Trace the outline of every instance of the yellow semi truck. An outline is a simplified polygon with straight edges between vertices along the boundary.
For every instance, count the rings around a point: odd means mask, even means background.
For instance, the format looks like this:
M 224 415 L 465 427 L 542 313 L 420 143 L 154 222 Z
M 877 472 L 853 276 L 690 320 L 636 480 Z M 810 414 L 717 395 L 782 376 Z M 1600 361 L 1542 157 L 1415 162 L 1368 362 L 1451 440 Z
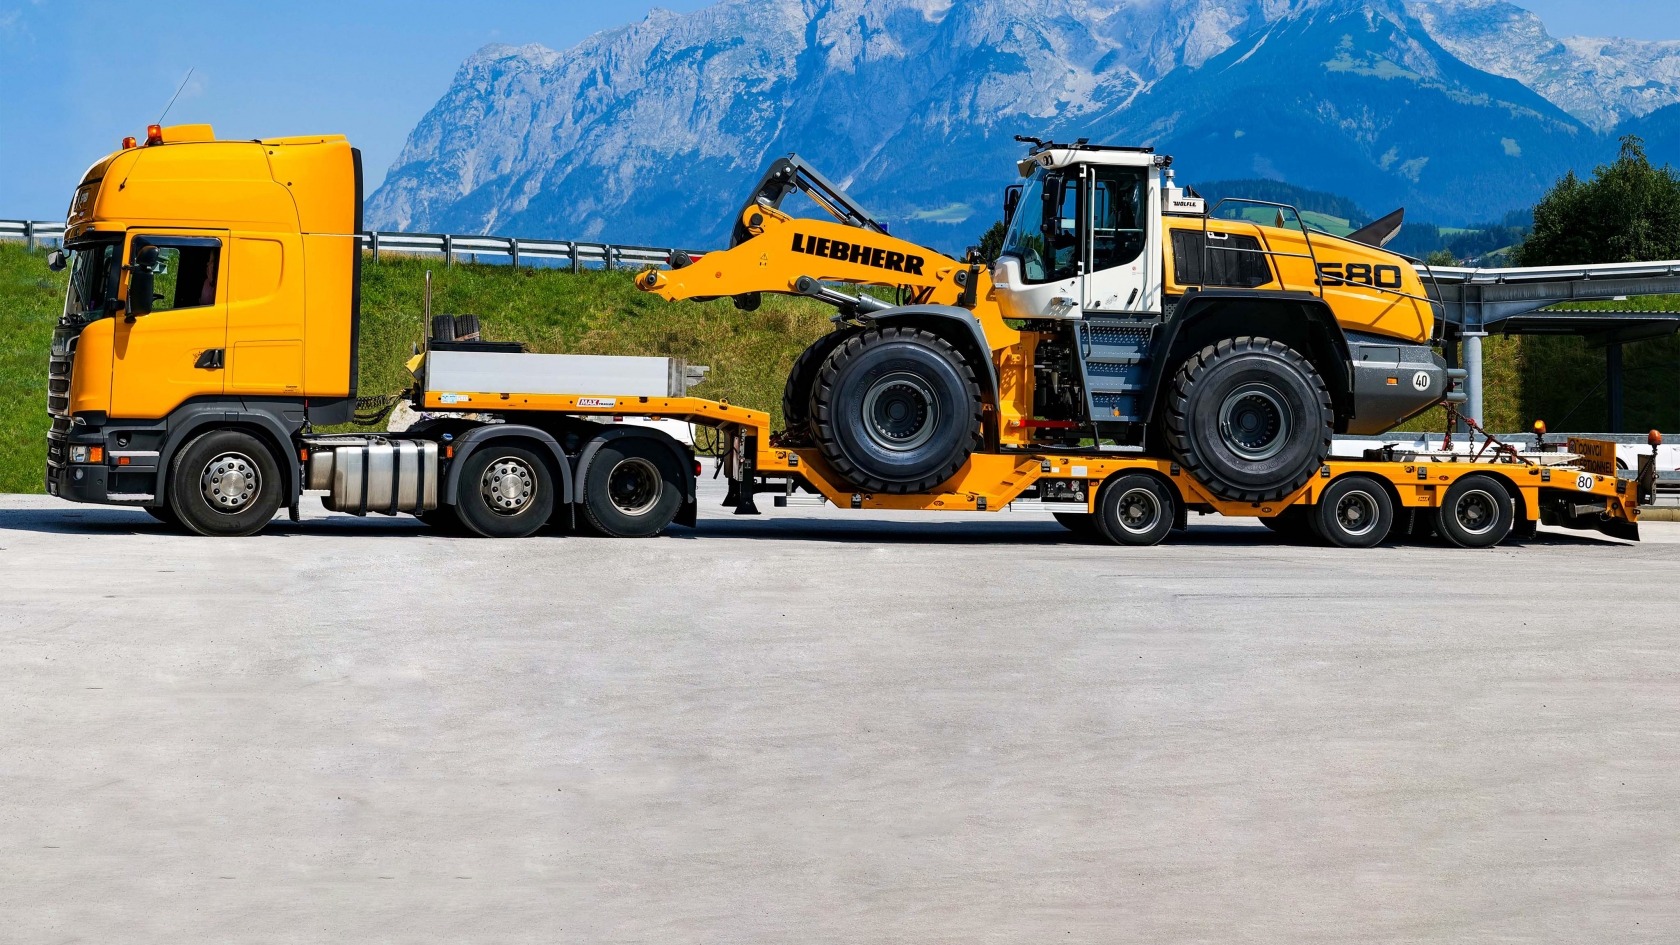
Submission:
M 1437 323 L 1415 267 L 1370 242 L 1214 215 L 1171 183 L 1167 160 L 1142 149 L 1035 143 L 1020 168 L 1027 182 L 1007 195 L 1011 231 L 997 266 L 953 259 L 896 238 L 796 157 L 774 164 L 740 212 L 731 249 L 644 273 L 638 284 L 671 299 L 728 296 L 749 307 L 763 291 L 805 294 L 836 305 L 836 329 L 803 355 L 789 378 L 781 432 L 763 411 L 689 396 L 695 375 L 675 359 L 535 354 L 436 323 L 405 397 L 430 418 L 401 434 L 321 434 L 355 415 L 362 189 L 359 154 L 340 135 L 224 142 L 202 125 L 151 128 L 89 169 L 72 198 L 65 240 L 71 283 L 50 356 L 47 491 L 69 500 L 133 505 L 202 535 L 251 535 L 314 490 L 332 510 L 400 514 L 494 538 L 529 535 L 553 520 L 627 538 L 695 522 L 697 461 L 689 447 L 652 428 L 600 422 L 628 415 L 677 419 L 723 432 L 731 505 L 752 512 L 755 492 L 807 489 L 845 508 L 993 511 L 1025 497 L 1048 503 L 1067 526 L 1123 544 L 1155 544 L 1195 511 L 1248 516 L 1350 547 L 1380 543 L 1397 527 L 1432 529 L 1459 546 L 1489 546 L 1543 518 L 1636 537 L 1639 484 L 1509 452 L 1497 462 L 1442 455 L 1329 456 L 1333 433 L 1381 431 L 1450 394 L 1451 374 L 1429 345 Z M 795 219 L 779 206 L 799 189 L 836 219 Z M 845 289 L 858 283 L 887 288 L 892 299 Z

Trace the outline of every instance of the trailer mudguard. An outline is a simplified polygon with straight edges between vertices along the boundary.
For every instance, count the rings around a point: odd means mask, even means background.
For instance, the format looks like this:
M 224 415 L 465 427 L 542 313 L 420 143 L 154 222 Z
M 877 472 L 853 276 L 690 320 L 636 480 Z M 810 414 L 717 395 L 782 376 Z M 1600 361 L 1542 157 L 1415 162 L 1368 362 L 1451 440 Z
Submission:
M 462 461 L 476 449 L 489 441 L 510 438 L 530 440 L 542 444 L 554 458 L 559 474 L 559 501 L 564 504 L 574 501 L 574 476 L 571 463 L 560 444 L 547 432 L 532 426 L 516 424 L 489 424 L 474 428 L 452 440 L 453 454 L 444 478 L 443 503 L 456 505 Z

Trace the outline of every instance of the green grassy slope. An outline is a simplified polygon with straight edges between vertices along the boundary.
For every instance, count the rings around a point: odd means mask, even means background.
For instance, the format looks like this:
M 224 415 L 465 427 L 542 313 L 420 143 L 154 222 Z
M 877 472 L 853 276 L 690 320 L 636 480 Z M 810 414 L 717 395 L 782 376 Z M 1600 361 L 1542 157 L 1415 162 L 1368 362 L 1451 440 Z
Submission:
M 424 272 L 433 270 L 434 312 L 480 314 L 486 338 L 524 342 L 537 352 L 678 356 L 712 368 L 712 374 L 695 394 L 771 411 L 779 422 L 781 390 L 792 361 L 807 344 L 830 328 L 831 307 L 806 299 L 766 296 L 757 312 L 740 312 L 728 301 L 671 303 L 637 290 L 627 272 L 588 272 L 576 275 L 560 270 L 513 270 L 506 266 L 470 265 L 442 266 L 440 261 L 387 257 L 380 264 L 364 264 L 360 393 L 368 395 L 398 392 L 410 383 L 403 366 L 422 337 L 421 319 Z M 44 252 L 29 253 L 18 242 L 0 242 L 0 492 L 40 492 L 45 458 L 45 380 L 51 329 L 64 301 L 65 275 L 46 270 Z
M 790 364 L 804 346 L 828 329 L 831 309 L 817 302 L 766 295 L 758 312 L 738 312 L 730 302 L 669 303 L 636 290 L 628 273 L 520 270 L 488 265 L 441 266 L 437 261 L 389 257 L 364 266 L 361 394 L 396 393 L 409 383 L 403 365 L 422 336 L 421 297 L 425 270 L 434 271 L 434 312 L 480 314 L 487 338 L 525 342 L 535 351 L 676 356 L 713 367 L 711 378 L 695 393 L 778 413 L 782 386 Z M 19 242 L 0 242 L 0 492 L 40 492 L 44 460 L 46 363 L 52 325 L 62 305 L 65 276 L 47 271 L 44 252 L 27 253 Z M 1525 431 L 1535 417 L 1545 418 L 1554 430 L 1598 430 L 1606 426 L 1602 350 L 1587 349 L 1578 339 L 1522 339 L 1494 336 L 1485 341 L 1486 427 L 1501 431 Z M 1624 356 L 1628 382 L 1625 419 L 1628 429 L 1680 429 L 1680 337 L 1627 345 Z M 1442 420 L 1437 410 L 1412 421 L 1406 429 L 1440 431 Z M 1680 296 L 1637 302 L 1655 308 L 1680 309 Z

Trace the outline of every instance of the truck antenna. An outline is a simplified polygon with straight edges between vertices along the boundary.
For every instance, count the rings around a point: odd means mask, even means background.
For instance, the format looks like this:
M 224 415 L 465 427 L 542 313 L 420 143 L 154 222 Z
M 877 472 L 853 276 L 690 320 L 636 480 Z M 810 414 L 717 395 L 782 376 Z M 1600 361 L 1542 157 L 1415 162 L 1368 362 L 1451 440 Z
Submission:
M 190 67 L 189 71 L 166 106 L 159 118 L 156 124 L 161 125 L 168 112 L 169 112 L 190 79 L 196 67 Z

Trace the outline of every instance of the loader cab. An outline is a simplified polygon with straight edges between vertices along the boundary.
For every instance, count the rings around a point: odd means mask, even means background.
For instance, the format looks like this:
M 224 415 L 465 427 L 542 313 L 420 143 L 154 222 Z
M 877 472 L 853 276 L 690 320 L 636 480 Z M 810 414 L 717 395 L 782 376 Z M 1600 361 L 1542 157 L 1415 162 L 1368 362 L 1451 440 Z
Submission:
M 1004 317 L 1024 319 L 1077 319 L 1089 314 L 1160 314 L 1162 297 L 1159 168 L 1166 162 L 1147 149 L 1080 145 L 1044 145 L 1017 165 L 1026 182 L 1011 188 L 1005 198 L 1009 224 L 994 276 L 998 304 Z

